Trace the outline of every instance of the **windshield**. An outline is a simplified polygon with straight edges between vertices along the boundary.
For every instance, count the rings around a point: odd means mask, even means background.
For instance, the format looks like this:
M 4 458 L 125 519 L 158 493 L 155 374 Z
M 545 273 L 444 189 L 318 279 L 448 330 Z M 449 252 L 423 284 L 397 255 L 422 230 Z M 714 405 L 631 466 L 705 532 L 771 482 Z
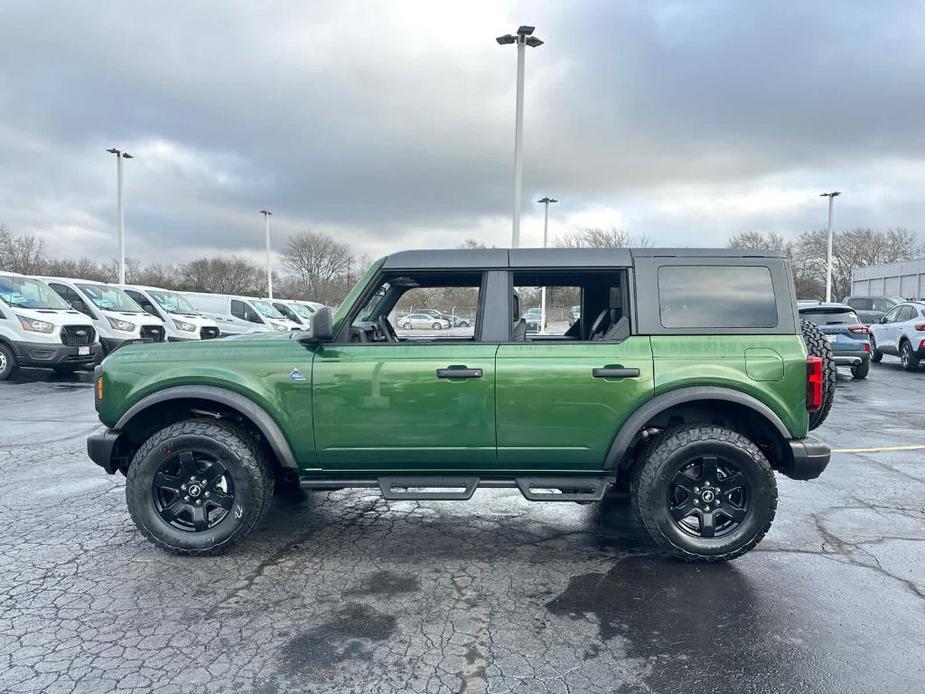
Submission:
M 50 309 L 67 310 L 71 308 L 61 297 L 48 286 L 42 282 L 31 278 L 10 276 L 0 276 L 0 299 L 12 307 L 35 309 Z
M 282 320 L 286 318 L 274 307 L 268 303 L 261 301 L 252 300 L 251 303 L 263 316 L 273 319 Z
M 172 314 L 201 315 L 190 302 L 180 295 L 172 292 L 148 290 L 148 294 L 153 298 L 162 309 Z
M 120 288 L 99 284 L 78 284 L 76 285 L 99 309 L 123 312 L 142 313 L 143 309 Z
M 299 316 L 305 318 L 311 318 L 313 311 L 309 307 L 296 303 L 288 304 L 288 307 L 295 313 Z

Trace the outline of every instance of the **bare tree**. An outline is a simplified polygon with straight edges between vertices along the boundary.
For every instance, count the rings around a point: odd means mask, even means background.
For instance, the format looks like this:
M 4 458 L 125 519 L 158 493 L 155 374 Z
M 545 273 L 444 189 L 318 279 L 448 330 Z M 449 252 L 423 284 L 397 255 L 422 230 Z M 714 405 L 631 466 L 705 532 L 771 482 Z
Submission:
M 179 273 L 183 287 L 189 290 L 227 294 L 244 294 L 257 293 L 259 285 L 258 278 L 260 271 L 257 266 L 242 258 L 233 256 L 227 257 L 218 256 L 209 258 L 201 258 L 181 266 Z
M 764 233 L 752 231 L 747 231 L 736 235 L 729 239 L 726 247 L 731 248 L 765 250 L 777 250 L 786 251 L 788 246 L 781 235 L 773 232 Z
M 15 234 L 5 225 L 0 222 L 0 269 L 26 274 L 36 274 L 41 272 L 45 261 L 45 250 L 44 241 L 37 237 L 25 234 Z
M 336 240 L 328 234 L 308 231 L 290 236 L 283 254 L 283 261 L 285 266 L 293 275 L 303 294 L 307 294 L 310 299 L 327 303 L 333 303 L 333 296 L 343 294 L 344 279 L 353 260 L 349 246 Z
M 567 232 L 557 238 L 554 243 L 555 246 L 567 248 L 607 248 L 648 247 L 651 241 L 645 236 L 636 236 L 623 229 L 615 227 L 604 228 L 586 228 Z

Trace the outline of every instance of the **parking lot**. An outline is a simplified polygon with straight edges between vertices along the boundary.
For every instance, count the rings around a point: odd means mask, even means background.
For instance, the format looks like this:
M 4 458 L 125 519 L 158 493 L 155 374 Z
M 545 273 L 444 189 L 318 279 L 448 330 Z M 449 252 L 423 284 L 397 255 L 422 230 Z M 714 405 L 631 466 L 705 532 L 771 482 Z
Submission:
M 778 477 L 781 495 L 775 527 L 756 550 L 729 565 L 691 566 L 665 558 L 650 542 L 623 498 L 593 505 L 529 503 L 513 490 L 479 491 L 471 502 L 386 502 L 363 490 L 311 493 L 299 500 L 277 499 L 265 523 L 242 545 L 223 557 L 195 559 L 171 557 L 155 549 L 136 532 L 125 507 L 122 477 L 108 477 L 84 455 L 84 437 L 97 426 L 88 375 L 60 377 L 26 369 L 13 381 L 1 384 L 0 470 L 4 481 L 0 507 L 0 691 L 417 692 L 921 691 L 925 675 L 925 418 L 921 405 L 925 373 L 906 374 L 890 356 L 863 381 L 853 382 L 842 371 L 833 415 L 816 433 L 838 451 L 823 477 L 809 484 Z

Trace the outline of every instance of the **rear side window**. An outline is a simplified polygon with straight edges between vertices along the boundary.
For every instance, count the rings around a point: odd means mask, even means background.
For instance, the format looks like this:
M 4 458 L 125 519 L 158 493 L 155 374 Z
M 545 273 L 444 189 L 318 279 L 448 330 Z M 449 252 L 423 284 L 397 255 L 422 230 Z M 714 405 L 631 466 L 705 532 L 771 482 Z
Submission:
M 873 307 L 873 303 L 872 299 L 868 298 L 850 298 L 846 303 L 853 308 L 857 310 L 871 310 Z
M 774 328 L 778 325 L 777 308 L 770 271 L 766 266 L 661 266 L 658 273 L 660 321 L 664 328 Z

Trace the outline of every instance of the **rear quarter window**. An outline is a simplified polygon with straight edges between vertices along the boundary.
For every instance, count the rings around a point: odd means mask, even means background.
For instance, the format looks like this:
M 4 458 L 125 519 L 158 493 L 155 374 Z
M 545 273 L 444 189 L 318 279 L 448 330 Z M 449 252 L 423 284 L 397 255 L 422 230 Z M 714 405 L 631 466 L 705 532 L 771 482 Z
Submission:
M 770 270 L 763 266 L 661 266 L 658 271 L 659 310 L 661 325 L 666 328 L 775 328 L 778 324 L 777 307 Z

